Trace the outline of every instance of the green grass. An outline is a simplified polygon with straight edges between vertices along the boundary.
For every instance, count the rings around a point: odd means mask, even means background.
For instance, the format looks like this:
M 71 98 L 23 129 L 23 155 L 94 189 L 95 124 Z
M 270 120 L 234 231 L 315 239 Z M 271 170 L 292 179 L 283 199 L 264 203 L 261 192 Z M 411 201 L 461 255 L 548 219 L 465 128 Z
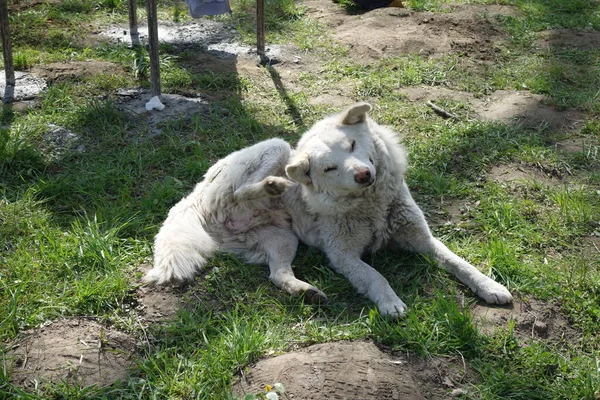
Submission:
M 0 114 L 0 356 L 5 359 L 10 343 L 26 330 L 63 317 L 88 315 L 129 333 L 142 343 L 129 381 L 104 388 L 84 388 L 61 383 L 24 390 L 12 385 L 10 372 L 0 367 L 0 398 L 55 399 L 102 398 L 145 399 L 232 398 L 231 385 L 238 373 L 266 354 L 279 354 L 296 347 L 337 340 L 370 339 L 395 351 L 410 352 L 421 357 L 460 357 L 473 372 L 465 399 L 595 399 L 600 389 L 600 263 L 589 238 L 600 234 L 600 122 L 600 54 L 597 49 L 538 48 L 536 41 L 544 29 L 555 28 L 581 29 L 598 34 L 600 10 L 596 1 L 510 0 L 499 2 L 521 10 L 514 16 L 493 21 L 507 35 L 497 59 L 491 65 L 472 65 L 458 55 L 432 59 L 416 55 L 401 55 L 365 66 L 353 61 L 320 23 L 307 17 L 304 4 L 285 0 L 267 0 L 267 43 L 296 45 L 321 69 L 302 73 L 297 84 L 303 89 L 281 91 L 272 86 L 281 71 L 277 67 L 254 74 L 199 69 L 196 50 L 179 51 L 175 46 L 161 45 L 161 71 L 165 93 L 198 93 L 209 101 L 206 110 L 160 123 L 160 135 L 150 136 L 148 119 L 125 112 L 114 94 L 118 88 L 148 87 L 148 52 L 105 42 L 92 47 L 80 38 L 108 24 L 127 22 L 124 0 L 40 2 L 9 13 L 17 70 L 24 70 L 54 62 L 93 60 L 115 62 L 115 70 L 91 77 L 51 81 L 35 105 L 23 112 L 4 105 Z M 294 143 L 305 129 L 336 107 L 310 103 L 325 89 L 342 89 L 351 99 L 372 101 L 374 118 L 402 132 L 411 159 L 406 181 L 429 217 L 448 204 L 469 204 L 459 223 L 435 224 L 431 228 L 450 248 L 520 295 L 555 303 L 577 338 L 557 341 L 524 341 L 513 324 L 487 335 L 478 330 L 469 309 L 456 300 L 464 297 L 467 306 L 477 299 L 427 257 L 395 252 L 379 252 L 366 260 L 378 268 L 409 307 L 407 318 L 395 322 L 381 317 L 372 303 L 357 294 L 346 279 L 332 272 L 323 253 L 301 246 L 295 263 L 297 276 L 324 290 L 331 301 L 324 307 L 313 307 L 271 286 L 265 266 L 246 265 L 228 254 L 215 257 L 184 296 L 186 304 L 172 321 L 142 330 L 136 320 L 136 267 L 152 258 L 152 240 L 170 207 L 190 191 L 212 163 L 234 150 L 276 135 Z M 435 86 L 486 96 L 497 90 L 524 90 L 543 95 L 546 104 L 579 111 L 579 136 L 587 145 L 581 153 L 564 152 L 553 144 L 574 134 L 475 120 L 469 103 L 445 98 L 435 102 L 461 119 L 443 120 L 421 102 L 410 102 L 397 88 Z M 497 164 L 523 165 L 539 171 L 560 172 L 568 180 L 493 182 L 486 175 Z M 233 15 L 214 17 L 237 29 L 246 44 L 256 43 L 254 1 L 232 1 Z M 58 152 L 46 138 L 49 123 L 68 128 L 77 136 L 75 148 Z M 470 3 L 496 4 L 491 1 L 406 1 L 413 11 L 448 12 L 455 5 Z M 183 1 L 164 1 L 159 4 L 159 17 L 172 21 L 189 21 Z M 338 6 L 352 13 L 357 10 L 344 0 Z M 139 19 L 145 18 L 144 8 L 139 6 Z

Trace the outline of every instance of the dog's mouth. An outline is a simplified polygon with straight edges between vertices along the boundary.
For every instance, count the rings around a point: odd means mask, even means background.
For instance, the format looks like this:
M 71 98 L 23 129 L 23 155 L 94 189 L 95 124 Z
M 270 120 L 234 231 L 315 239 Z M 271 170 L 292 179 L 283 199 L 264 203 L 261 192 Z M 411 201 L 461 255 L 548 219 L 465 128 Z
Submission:
M 375 182 L 376 178 L 374 177 L 370 177 L 372 178 L 368 181 L 360 185 L 365 188 L 368 187 L 372 186 Z

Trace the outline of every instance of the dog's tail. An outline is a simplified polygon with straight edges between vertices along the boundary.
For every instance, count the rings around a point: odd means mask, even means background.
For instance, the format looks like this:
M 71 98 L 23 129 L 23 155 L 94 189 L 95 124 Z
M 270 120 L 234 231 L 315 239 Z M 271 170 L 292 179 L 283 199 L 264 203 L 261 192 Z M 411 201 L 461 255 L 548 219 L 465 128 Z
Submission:
M 174 281 L 188 281 L 193 279 L 196 273 L 218 249 L 218 245 L 205 230 L 194 207 L 187 204 L 181 204 L 183 209 L 173 209 L 155 238 L 154 257 L 154 267 L 143 277 L 144 281 L 162 284 Z

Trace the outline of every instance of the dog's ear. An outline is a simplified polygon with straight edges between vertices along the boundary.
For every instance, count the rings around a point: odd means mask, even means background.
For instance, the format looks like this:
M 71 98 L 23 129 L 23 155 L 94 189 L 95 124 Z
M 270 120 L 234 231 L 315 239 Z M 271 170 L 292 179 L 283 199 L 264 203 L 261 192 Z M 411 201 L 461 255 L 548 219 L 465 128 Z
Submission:
M 311 184 L 310 171 L 310 167 L 309 156 L 307 153 L 303 153 L 294 157 L 285 169 L 288 178 L 299 183 L 307 185 Z
M 365 102 L 361 102 L 353 105 L 343 112 L 341 122 L 342 125 L 351 125 L 362 122 L 366 121 L 367 113 L 372 109 L 371 105 Z

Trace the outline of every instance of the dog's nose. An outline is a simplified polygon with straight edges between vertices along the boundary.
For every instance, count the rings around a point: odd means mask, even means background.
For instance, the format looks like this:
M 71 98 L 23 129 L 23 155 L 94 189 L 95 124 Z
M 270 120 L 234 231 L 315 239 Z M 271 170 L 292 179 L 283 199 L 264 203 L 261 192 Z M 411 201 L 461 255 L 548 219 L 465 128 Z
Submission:
M 360 170 L 354 175 L 354 179 L 356 183 L 363 184 L 368 183 L 371 179 L 371 173 L 369 169 L 365 168 Z

